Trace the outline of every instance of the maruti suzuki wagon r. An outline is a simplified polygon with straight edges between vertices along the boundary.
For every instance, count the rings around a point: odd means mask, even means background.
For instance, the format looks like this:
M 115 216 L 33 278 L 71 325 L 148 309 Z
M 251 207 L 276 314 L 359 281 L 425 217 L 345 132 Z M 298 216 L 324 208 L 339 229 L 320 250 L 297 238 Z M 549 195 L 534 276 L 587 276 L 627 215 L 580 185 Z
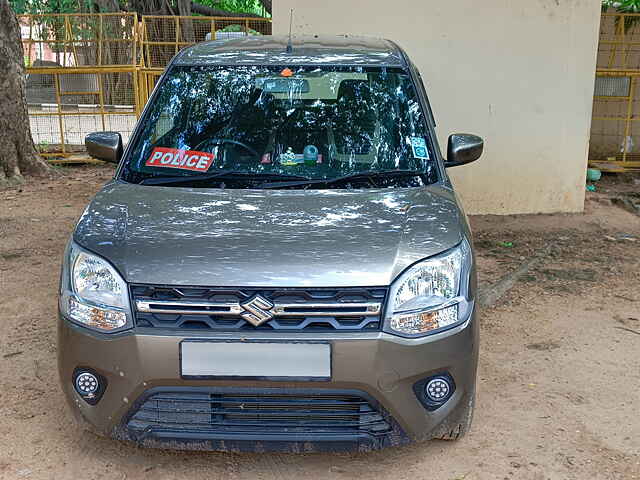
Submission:
M 89 134 L 85 145 L 92 156 L 118 164 L 114 178 L 99 191 L 79 219 L 64 255 L 59 298 L 58 357 L 62 387 L 74 416 L 95 432 L 147 446 L 189 449 L 268 451 L 367 450 L 432 438 L 457 439 L 469 429 L 474 406 L 478 344 L 474 257 L 468 223 L 444 168 L 475 161 L 482 154 L 483 140 L 473 135 L 451 134 L 445 160 L 438 147 L 434 120 L 420 75 L 403 50 L 390 41 L 355 37 L 296 37 L 259 36 L 197 44 L 178 53 L 159 80 L 125 149 L 119 132 Z

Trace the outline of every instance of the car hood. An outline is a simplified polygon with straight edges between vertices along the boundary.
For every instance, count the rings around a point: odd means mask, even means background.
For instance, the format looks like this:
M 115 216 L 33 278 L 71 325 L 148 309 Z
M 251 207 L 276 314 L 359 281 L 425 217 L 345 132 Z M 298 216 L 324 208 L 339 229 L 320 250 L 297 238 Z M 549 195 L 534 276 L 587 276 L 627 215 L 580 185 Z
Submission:
M 405 268 L 420 259 L 434 255 L 457 244 L 462 239 L 463 221 L 452 190 L 438 186 L 377 190 L 271 190 L 203 189 L 150 186 L 113 182 L 104 186 L 85 210 L 76 227 L 74 238 L 79 245 L 108 259 L 130 283 L 207 286 L 264 286 L 285 287 L 308 286 L 386 286 Z

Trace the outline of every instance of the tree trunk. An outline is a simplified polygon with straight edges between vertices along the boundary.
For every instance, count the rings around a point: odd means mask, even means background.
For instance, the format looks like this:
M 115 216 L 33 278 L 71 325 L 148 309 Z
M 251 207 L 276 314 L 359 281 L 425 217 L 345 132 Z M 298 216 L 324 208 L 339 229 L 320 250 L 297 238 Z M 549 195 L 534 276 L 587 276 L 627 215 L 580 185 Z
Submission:
M 33 143 L 26 103 L 24 62 L 20 28 L 16 17 L 9 5 L 8 0 L 0 0 L 0 97 L 2 101 L 2 111 L 0 115 L 0 183 L 20 183 L 23 179 L 23 175 L 29 175 L 40 176 L 45 175 L 51 171 L 50 167 L 40 158 Z
M 264 8 L 266 12 L 270 15 L 272 15 L 272 0 L 260 0 L 260 2 Z
M 98 11 L 102 13 L 107 12 L 117 12 L 121 9 L 117 0 L 96 0 L 94 4 L 98 7 Z
M 181 41 L 190 42 L 195 42 L 195 37 L 193 24 L 191 19 L 183 19 L 180 21 L 181 33 Z M 181 16 L 185 16 L 189 17 L 192 15 L 191 8 L 191 0 L 177 0 L 178 14 Z

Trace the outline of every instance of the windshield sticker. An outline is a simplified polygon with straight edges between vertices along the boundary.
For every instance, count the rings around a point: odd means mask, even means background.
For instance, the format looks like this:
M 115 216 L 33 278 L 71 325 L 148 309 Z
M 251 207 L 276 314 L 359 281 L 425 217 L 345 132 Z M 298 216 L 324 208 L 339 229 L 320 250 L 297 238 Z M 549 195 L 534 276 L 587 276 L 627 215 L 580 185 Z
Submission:
M 292 147 L 288 147 L 285 153 L 279 154 L 278 159 L 279 163 L 284 166 L 295 166 L 304 163 L 304 154 L 298 154 L 294 153 Z
M 213 163 L 215 156 L 213 153 L 177 149 L 160 147 L 155 147 L 145 164 L 147 166 L 169 168 L 206 172 Z
M 411 137 L 411 144 L 414 158 L 429 160 L 429 156 L 427 148 L 425 139 L 422 137 Z
M 283 166 L 299 166 L 301 165 L 312 166 L 323 163 L 323 155 L 319 153 L 318 148 L 313 145 L 309 145 L 304 148 L 304 153 L 300 154 L 293 152 L 293 148 L 288 146 L 287 151 L 278 155 L 278 162 Z

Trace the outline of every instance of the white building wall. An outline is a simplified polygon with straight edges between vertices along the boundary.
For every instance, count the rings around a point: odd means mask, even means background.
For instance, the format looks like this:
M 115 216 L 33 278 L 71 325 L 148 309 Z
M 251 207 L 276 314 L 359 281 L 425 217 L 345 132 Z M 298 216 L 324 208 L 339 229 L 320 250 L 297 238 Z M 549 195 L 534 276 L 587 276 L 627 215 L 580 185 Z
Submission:
M 441 148 L 446 151 L 446 137 L 453 132 L 477 133 L 486 140 L 485 154 L 477 163 L 448 170 L 468 212 L 501 214 L 582 211 L 584 199 L 585 178 L 600 11 L 600 0 L 461 0 L 453 1 L 411 0 L 275 0 L 272 26 L 275 34 L 288 33 L 289 9 L 294 8 L 294 33 L 362 34 L 389 38 L 403 46 L 422 73 L 436 117 Z

